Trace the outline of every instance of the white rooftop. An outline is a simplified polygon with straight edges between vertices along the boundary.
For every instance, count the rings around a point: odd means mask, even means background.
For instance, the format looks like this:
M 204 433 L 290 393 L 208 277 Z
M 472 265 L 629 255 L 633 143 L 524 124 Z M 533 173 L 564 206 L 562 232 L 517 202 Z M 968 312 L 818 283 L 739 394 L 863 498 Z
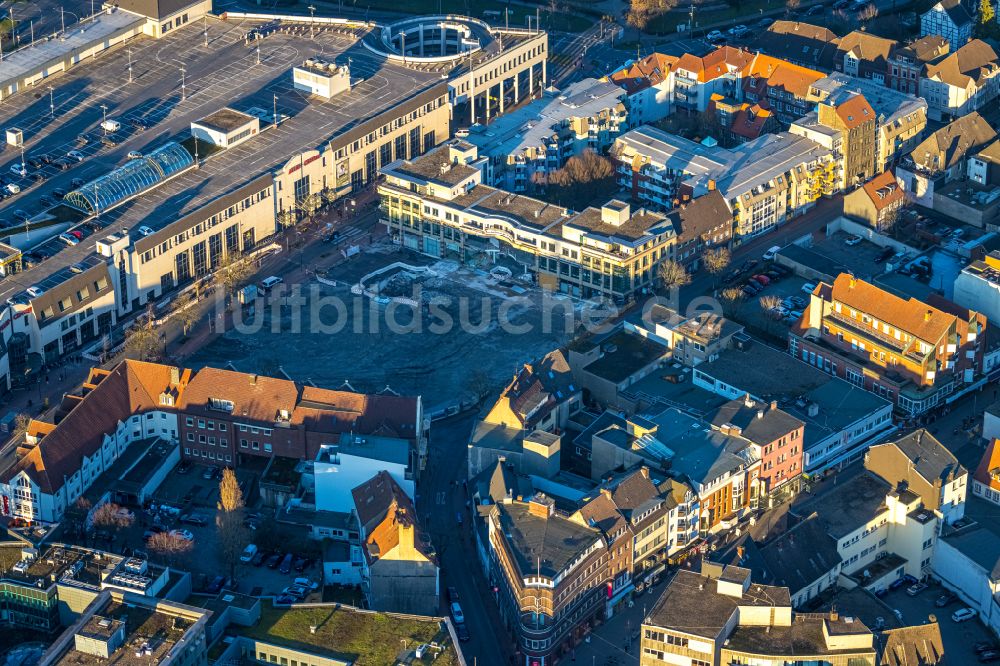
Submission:
M 39 71 L 48 63 L 64 59 L 72 53 L 85 49 L 90 45 L 102 42 L 113 35 L 134 25 L 145 23 L 146 19 L 124 11 L 118 10 L 110 13 L 106 12 L 98 14 L 91 20 L 87 20 L 75 25 L 61 36 L 57 34 L 46 38 L 37 38 L 33 45 L 28 45 L 10 53 L 5 53 L 0 68 L 0 85 Z

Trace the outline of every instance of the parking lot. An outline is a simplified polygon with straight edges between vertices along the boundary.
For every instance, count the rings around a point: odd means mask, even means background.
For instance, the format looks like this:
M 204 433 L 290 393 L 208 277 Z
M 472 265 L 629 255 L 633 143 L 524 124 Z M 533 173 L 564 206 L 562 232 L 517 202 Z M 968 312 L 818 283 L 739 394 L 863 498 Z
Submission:
M 951 619 L 952 613 L 965 606 L 959 601 L 953 602 L 943 608 L 936 607 L 935 602 L 946 590 L 937 584 L 932 583 L 927 589 L 915 596 L 908 596 L 905 586 L 887 593 L 883 600 L 889 607 L 901 611 L 903 625 L 920 624 L 926 622 L 933 615 L 938 621 L 945 650 L 949 663 L 962 664 L 973 664 L 978 662 L 973 646 L 978 642 L 993 640 L 991 634 L 978 619 L 956 622 Z

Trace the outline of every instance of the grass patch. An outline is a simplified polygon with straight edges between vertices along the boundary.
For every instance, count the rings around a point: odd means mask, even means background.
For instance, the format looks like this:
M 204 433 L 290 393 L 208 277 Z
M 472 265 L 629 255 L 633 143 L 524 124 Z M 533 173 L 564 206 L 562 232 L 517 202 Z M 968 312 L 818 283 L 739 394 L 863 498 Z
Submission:
M 334 608 L 306 608 L 285 610 L 266 607 L 262 609 L 260 622 L 254 627 L 243 629 L 242 634 L 248 637 L 285 645 L 291 648 L 351 661 L 359 666 L 382 666 L 395 663 L 397 657 L 403 648 L 402 640 L 406 639 L 409 650 L 420 644 L 435 641 L 441 644 L 447 644 L 447 648 L 435 662 L 444 666 L 459 663 L 446 631 L 437 621 L 407 619 L 380 614 L 360 613 Z M 315 635 L 310 632 L 310 626 L 317 626 Z

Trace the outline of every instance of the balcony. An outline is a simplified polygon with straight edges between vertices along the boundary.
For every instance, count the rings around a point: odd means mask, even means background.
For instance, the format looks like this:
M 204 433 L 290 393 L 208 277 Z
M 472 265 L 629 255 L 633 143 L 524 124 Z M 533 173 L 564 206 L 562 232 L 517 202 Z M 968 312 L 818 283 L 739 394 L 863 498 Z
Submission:
M 857 334 L 860 337 L 874 342 L 882 346 L 893 350 L 898 354 L 902 355 L 909 345 L 894 337 L 885 334 L 869 326 L 865 326 L 861 324 L 856 320 L 841 313 L 832 310 L 826 317 L 836 322 L 842 327 Z

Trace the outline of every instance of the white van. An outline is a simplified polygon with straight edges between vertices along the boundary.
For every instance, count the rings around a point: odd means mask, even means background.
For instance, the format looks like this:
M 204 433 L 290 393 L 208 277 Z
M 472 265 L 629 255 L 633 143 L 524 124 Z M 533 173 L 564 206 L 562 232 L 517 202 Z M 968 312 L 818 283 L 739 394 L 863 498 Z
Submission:
M 252 561 L 258 550 L 257 546 L 254 544 L 249 544 L 244 550 L 240 558 L 241 562 L 248 563 Z
M 279 284 L 283 282 L 283 278 L 275 276 L 271 276 L 262 280 L 260 284 L 261 288 L 265 291 L 270 291 L 274 287 Z
M 121 125 L 117 120 L 107 119 L 102 122 L 100 126 L 106 131 L 111 133 L 116 132 L 120 129 Z
M 772 260 L 781 249 L 781 246 L 773 246 L 767 250 L 763 255 L 763 260 L 768 261 Z

